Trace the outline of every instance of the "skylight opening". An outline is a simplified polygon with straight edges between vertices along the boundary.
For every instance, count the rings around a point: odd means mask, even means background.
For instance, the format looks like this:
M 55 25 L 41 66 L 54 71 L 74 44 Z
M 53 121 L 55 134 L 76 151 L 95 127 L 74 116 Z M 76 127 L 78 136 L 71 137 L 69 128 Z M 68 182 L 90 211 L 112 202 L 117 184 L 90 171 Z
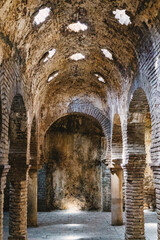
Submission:
M 79 53 L 76 53 L 71 56 L 70 57 L 71 60 L 75 60 L 76 61 L 85 59 L 85 56 L 83 54 Z
M 116 9 L 116 11 L 113 11 L 113 15 L 114 14 L 116 19 L 118 19 L 119 23 L 123 25 L 124 24 L 128 26 L 128 24 L 132 24 L 131 23 L 130 17 L 126 14 L 126 10 L 125 9 L 123 10 Z
M 53 73 L 49 75 L 47 82 L 50 82 L 51 81 L 58 76 L 59 72 L 57 71 L 55 72 L 53 72 Z
M 34 18 L 34 19 L 33 23 L 37 25 L 38 25 L 44 22 L 49 15 L 51 10 L 49 9 L 51 8 L 46 7 L 44 8 L 39 10 L 37 14 Z
M 105 82 L 104 78 L 99 74 L 97 73 L 93 74 L 96 76 L 99 81 L 105 83 Z
M 85 31 L 89 28 L 88 27 L 87 25 L 82 23 L 78 21 L 77 23 L 73 23 L 68 26 L 67 29 L 68 29 L 75 32 Z
M 42 61 L 45 62 L 46 62 L 54 56 L 56 52 L 56 49 L 52 49 L 49 51 L 48 52 L 47 58 L 46 56 L 44 60 Z
M 109 50 L 105 49 L 101 49 L 101 50 L 105 57 L 111 60 L 113 60 L 112 54 Z

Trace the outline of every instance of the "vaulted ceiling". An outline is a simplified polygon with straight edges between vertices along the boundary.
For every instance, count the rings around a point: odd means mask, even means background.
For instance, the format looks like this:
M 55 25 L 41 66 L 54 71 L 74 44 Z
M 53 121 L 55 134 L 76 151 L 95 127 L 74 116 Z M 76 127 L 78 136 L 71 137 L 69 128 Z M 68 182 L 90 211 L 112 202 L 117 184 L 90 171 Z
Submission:
M 156 27 L 156 22 L 160 15 L 160 5 L 159 0 L 126 0 L 128 1 L 120 0 L 76 0 L 52 0 L 48 1 L 30 0 L 1 0 L 0 5 L 0 42 L 2 47 L 1 54 L 5 58 L 17 54 L 20 59 L 25 80 L 28 87 L 36 100 L 42 99 L 49 102 L 51 98 L 57 94 L 72 95 L 86 94 L 87 95 L 96 95 L 107 102 L 107 95 L 114 91 L 118 95 L 129 87 L 137 71 L 138 65 L 138 57 L 140 45 L 142 40 L 145 36 L 149 36 L 149 29 Z M 35 17 L 40 9 L 43 9 L 47 7 L 50 11 L 45 21 L 39 24 L 35 24 Z M 122 24 L 115 17 L 115 11 L 118 10 L 126 10 L 126 15 L 131 19 L 129 24 Z M 70 29 L 68 25 L 79 22 L 88 27 L 83 31 L 75 32 Z M 69 57 L 76 53 L 81 53 L 85 58 L 78 61 L 73 60 Z M 108 58 L 103 54 L 102 49 L 108 50 L 112 57 Z M 46 58 L 48 53 L 52 49 L 56 50 L 54 56 Z M 51 82 L 47 82 L 48 78 L 50 78 Z M 8 47 L 3 48 L 5 43 Z

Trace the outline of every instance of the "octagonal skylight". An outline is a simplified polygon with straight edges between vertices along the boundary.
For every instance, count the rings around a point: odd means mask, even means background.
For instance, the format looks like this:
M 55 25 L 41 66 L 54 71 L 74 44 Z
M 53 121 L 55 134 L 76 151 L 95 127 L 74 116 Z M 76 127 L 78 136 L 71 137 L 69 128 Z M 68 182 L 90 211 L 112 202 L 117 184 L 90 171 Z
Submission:
M 99 74 L 97 73 L 93 74 L 96 76 L 99 81 L 105 83 L 105 82 L 104 78 Z
M 58 76 L 59 72 L 57 71 L 54 72 L 49 75 L 47 82 L 48 81 L 49 82 Z
M 113 60 L 112 54 L 109 50 L 105 49 L 101 49 L 101 50 L 105 57 L 111 60 Z
M 76 61 L 85 59 L 85 56 L 83 54 L 79 53 L 76 53 L 70 56 L 71 61 L 72 60 L 75 60 Z
M 49 9 L 51 8 L 46 7 L 45 8 L 39 9 L 39 10 L 35 17 L 34 16 L 34 20 L 33 23 L 37 25 L 39 25 L 39 24 L 44 22 L 49 15 L 51 10 Z
M 116 19 L 118 19 L 119 23 L 123 25 L 124 23 L 126 25 L 131 24 L 130 17 L 126 14 L 126 10 L 124 9 L 122 10 L 116 9 L 116 11 L 113 11 L 113 15 L 114 14 Z
M 52 50 L 51 48 L 50 52 L 49 50 L 47 55 L 44 59 L 43 62 L 46 62 L 55 55 L 56 51 L 57 50 L 53 48 Z
M 82 23 L 78 21 L 77 23 L 73 23 L 68 26 L 67 29 L 68 29 L 75 32 L 83 31 L 87 30 L 88 26 L 87 25 Z

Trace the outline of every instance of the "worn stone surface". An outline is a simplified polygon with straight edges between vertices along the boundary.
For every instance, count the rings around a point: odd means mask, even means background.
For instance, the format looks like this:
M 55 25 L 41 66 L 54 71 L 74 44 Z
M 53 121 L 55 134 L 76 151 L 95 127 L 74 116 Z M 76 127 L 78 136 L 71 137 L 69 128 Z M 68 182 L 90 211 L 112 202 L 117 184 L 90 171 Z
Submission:
M 32 228 L 28 228 L 28 239 L 42 240 L 46 239 L 53 240 L 51 239 L 59 240 L 74 239 L 97 240 L 124 240 L 125 225 L 121 226 L 111 226 L 111 213 L 93 212 L 88 212 L 84 211 L 76 213 L 69 213 L 66 211 L 56 211 L 52 212 L 48 212 L 38 213 L 38 229 Z M 156 213 L 157 212 L 153 212 L 147 211 L 144 213 L 145 217 L 145 232 L 146 240 L 153 240 L 157 239 Z M 7 240 L 8 224 L 8 213 L 4 213 L 4 240 Z M 125 219 L 125 213 L 124 216 Z
M 92 119 L 87 118 L 84 116 L 71 115 L 63 118 L 54 123 L 48 131 L 46 137 L 46 159 L 48 159 L 47 172 L 46 174 L 47 178 L 47 201 L 48 209 L 63 209 L 74 208 L 91 210 L 92 209 L 102 209 L 102 204 L 101 193 L 102 189 L 101 176 L 101 153 L 106 150 L 101 148 L 101 137 L 103 137 L 103 132 L 99 125 Z

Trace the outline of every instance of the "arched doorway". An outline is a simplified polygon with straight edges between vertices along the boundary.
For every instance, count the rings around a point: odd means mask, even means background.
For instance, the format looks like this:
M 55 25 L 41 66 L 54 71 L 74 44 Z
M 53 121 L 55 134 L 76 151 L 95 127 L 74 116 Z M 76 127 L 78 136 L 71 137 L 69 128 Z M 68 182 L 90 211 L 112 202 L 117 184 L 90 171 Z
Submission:
M 104 135 L 100 124 L 94 119 L 84 114 L 71 114 L 56 121 L 47 131 L 45 140 L 46 144 L 45 148 L 46 150 L 46 154 L 45 158 L 47 159 L 46 172 L 46 180 L 47 184 L 46 195 L 46 199 L 47 209 L 51 210 L 58 209 L 83 210 L 100 210 L 102 207 L 101 192 L 102 194 L 101 178 L 102 180 L 101 157 L 106 149 L 102 149 L 101 139 Z

